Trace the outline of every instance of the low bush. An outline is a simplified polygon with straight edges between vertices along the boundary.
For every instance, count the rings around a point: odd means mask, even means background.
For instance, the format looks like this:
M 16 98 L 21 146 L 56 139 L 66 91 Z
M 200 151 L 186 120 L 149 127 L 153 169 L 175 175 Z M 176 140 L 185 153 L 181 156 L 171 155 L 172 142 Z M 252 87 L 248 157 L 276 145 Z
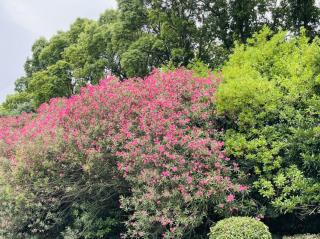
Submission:
M 209 236 L 210 239 L 270 239 L 272 238 L 271 234 L 268 229 L 268 227 L 261 222 L 253 218 L 247 217 L 231 217 L 220 221 L 215 225 L 211 229 Z

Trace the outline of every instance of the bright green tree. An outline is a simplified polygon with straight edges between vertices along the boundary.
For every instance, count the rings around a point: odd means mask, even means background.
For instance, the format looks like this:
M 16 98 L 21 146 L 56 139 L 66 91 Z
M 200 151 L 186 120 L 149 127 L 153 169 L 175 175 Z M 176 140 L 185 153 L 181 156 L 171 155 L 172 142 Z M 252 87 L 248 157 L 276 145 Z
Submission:
M 312 42 L 303 34 L 298 37 L 287 38 L 287 32 L 281 32 L 273 36 L 269 29 L 265 29 L 248 41 L 248 45 L 237 45 L 227 64 L 223 68 L 224 79 L 218 93 L 217 109 L 222 118 L 223 126 L 226 130 L 226 149 L 230 156 L 239 162 L 242 170 L 248 175 L 248 184 L 252 185 L 252 197 L 256 199 L 259 204 L 266 205 L 267 215 L 291 212 L 306 214 L 311 213 L 319 213 L 320 191 L 319 171 L 320 165 L 318 135 L 319 137 L 320 71 L 318 61 L 320 57 L 320 41 L 317 37 Z

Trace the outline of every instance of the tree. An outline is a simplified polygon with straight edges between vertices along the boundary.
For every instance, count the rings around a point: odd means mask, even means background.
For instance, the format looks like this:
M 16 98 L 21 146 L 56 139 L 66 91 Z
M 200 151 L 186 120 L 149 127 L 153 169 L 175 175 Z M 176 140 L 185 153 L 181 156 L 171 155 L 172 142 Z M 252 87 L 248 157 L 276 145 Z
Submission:
M 273 12 L 273 20 L 276 26 L 289 30 L 296 34 L 299 34 L 302 27 L 307 30 L 307 34 L 312 38 L 318 34 L 318 29 L 317 29 L 319 22 L 319 8 L 316 4 L 316 0 L 281 0 L 280 2 L 276 3 Z
M 287 38 L 287 32 L 281 32 L 274 35 L 266 28 L 247 41 L 247 45 L 237 44 L 228 62 L 223 68 L 224 80 L 219 89 L 217 99 L 217 110 L 221 118 L 222 126 L 226 133 L 225 138 L 227 154 L 237 160 L 245 174 L 250 176 L 247 183 L 252 185 L 252 192 L 251 197 L 256 199 L 258 205 L 266 205 L 265 212 L 267 217 L 273 217 L 281 214 L 292 213 L 307 215 L 311 213 L 319 214 L 319 199 L 320 183 L 318 170 L 320 166 L 318 144 L 319 120 L 319 107 L 320 102 L 319 87 L 319 71 L 320 43 L 318 37 L 311 42 L 305 35 Z
M 74 93 L 73 90 L 72 78 L 70 72 L 70 67 L 68 63 L 61 60 L 47 68 L 47 70 L 34 73 L 31 81 L 30 79 L 28 90 L 32 92 L 35 105 L 36 109 L 41 103 L 48 102 L 51 98 L 62 97 L 64 96 L 69 97 Z
M 107 10 L 100 18 L 97 22 L 87 20 L 86 22 L 82 21 L 82 31 L 79 33 L 77 41 L 72 44 L 65 49 L 63 55 L 65 59 L 70 65 L 75 82 L 76 88 L 83 86 L 88 83 L 95 84 L 108 73 L 111 73 L 118 76 L 121 74 L 119 67 L 118 57 L 112 44 L 112 31 L 114 23 L 118 20 L 118 12 L 114 10 Z
M 44 38 L 42 37 L 35 41 L 35 42 L 32 46 L 32 57 L 27 59 L 25 64 L 24 66 L 25 72 L 27 77 L 31 77 L 34 72 L 41 70 L 45 68 L 45 64 L 41 61 L 40 56 L 41 53 L 44 48 L 48 45 L 48 41 Z
M 146 1 L 150 20 L 150 27 L 153 33 L 155 33 L 159 39 L 158 44 L 161 44 L 161 49 L 163 49 L 164 65 L 170 61 L 174 66 L 180 66 L 187 65 L 194 56 L 195 44 L 194 46 L 196 32 L 197 32 L 195 19 L 197 8 L 197 2 L 188 0 L 188 1 L 173 0 L 167 1 L 157 0 L 159 1 Z
M 266 15 L 268 11 L 268 6 L 271 1 L 265 0 L 230 0 L 229 3 L 229 12 L 231 21 L 230 26 L 230 34 L 234 36 L 233 40 L 238 40 L 244 44 L 248 38 L 252 36 L 253 33 L 261 29 L 263 25 L 268 24 L 267 17 Z
M 27 92 L 23 91 L 24 92 L 18 92 L 7 96 L 5 101 L 2 105 L 3 109 L 9 114 L 12 114 L 17 115 L 23 112 L 31 112 L 34 110 L 35 104 L 34 106 L 33 96 Z

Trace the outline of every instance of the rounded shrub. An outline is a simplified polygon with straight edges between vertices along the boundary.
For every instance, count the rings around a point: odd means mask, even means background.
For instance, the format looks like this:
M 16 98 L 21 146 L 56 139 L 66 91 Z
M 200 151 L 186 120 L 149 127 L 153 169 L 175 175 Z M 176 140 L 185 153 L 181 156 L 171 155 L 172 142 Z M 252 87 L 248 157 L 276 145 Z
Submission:
M 216 225 L 211 228 L 210 239 L 271 239 L 272 237 L 267 226 L 261 222 L 253 218 L 247 217 L 231 217 L 226 219 L 219 221 Z
M 233 176 L 239 170 L 229 158 L 225 157 L 220 131 L 215 128 L 212 98 L 220 81 L 212 77 L 196 77 L 192 71 L 178 70 L 164 73 L 156 71 L 145 79 L 134 78 L 122 82 L 113 77 L 109 77 L 95 86 L 88 86 L 82 89 L 80 93 L 69 98 L 56 98 L 41 106 L 36 113 L 13 117 L 0 118 L 0 238 L 1 230 L 14 235 L 21 234 L 23 239 L 28 235 L 44 238 L 55 238 L 62 235 L 66 238 L 120 238 L 120 234 L 125 233 L 124 222 L 127 227 L 126 236 L 130 238 L 181 238 L 190 234 L 206 220 L 209 221 L 209 209 L 213 208 L 221 213 L 228 214 L 237 207 L 247 187 Z

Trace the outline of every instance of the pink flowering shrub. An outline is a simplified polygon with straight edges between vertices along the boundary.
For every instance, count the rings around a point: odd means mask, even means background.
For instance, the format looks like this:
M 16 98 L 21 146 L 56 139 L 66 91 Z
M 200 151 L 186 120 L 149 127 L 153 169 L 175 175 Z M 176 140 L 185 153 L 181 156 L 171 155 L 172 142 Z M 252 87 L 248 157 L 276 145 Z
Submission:
M 223 142 L 218 140 L 221 133 L 215 130 L 214 107 L 212 103 L 219 80 L 213 77 L 203 78 L 194 77 L 191 71 L 178 70 L 167 73 L 155 72 L 145 79 L 134 78 L 121 82 L 112 77 L 102 80 L 98 86 L 88 86 L 82 89 L 80 94 L 67 99 L 54 99 L 40 107 L 37 114 L 32 118 L 28 115 L 21 116 L 18 124 L 7 119 L 0 121 L 0 143 L 2 156 L 10 162 L 10 170 L 2 174 L 8 179 L 12 195 L 31 207 L 35 205 L 52 205 L 38 210 L 37 217 L 43 219 L 45 226 L 39 229 L 37 219 L 26 225 L 38 233 L 44 233 L 50 228 L 57 230 L 58 221 L 65 220 L 76 206 L 84 202 L 91 205 L 102 203 L 99 212 L 112 211 L 106 205 L 116 208 L 121 197 L 121 208 L 128 214 L 126 236 L 136 238 L 181 238 L 190 234 L 208 218 L 209 211 L 234 213 L 236 202 L 247 189 L 245 185 L 235 184 L 238 167 L 236 163 L 231 163 L 223 151 Z M 101 220 L 114 219 L 116 215 L 104 215 Z M 23 210 L 36 210 L 25 205 Z M 55 219 L 49 218 L 48 214 L 55 215 Z M 72 223 L 67 226 L 72 228 Z
M 32 117 L 32 114 L 28 114 L 24 113 L 19 116 L 6 116 L 0 117 L 0 144 L 5 144 L 6 147 L 0 147 L 1 150 L 5 150 L 7 152 L 1 151 L 1 155 L 2 157 L 8 153 L 9 153 L 12 148 L 18 140 L 20 136 L 20 129 L 24 127 L 27 123 L 31 121 Z

